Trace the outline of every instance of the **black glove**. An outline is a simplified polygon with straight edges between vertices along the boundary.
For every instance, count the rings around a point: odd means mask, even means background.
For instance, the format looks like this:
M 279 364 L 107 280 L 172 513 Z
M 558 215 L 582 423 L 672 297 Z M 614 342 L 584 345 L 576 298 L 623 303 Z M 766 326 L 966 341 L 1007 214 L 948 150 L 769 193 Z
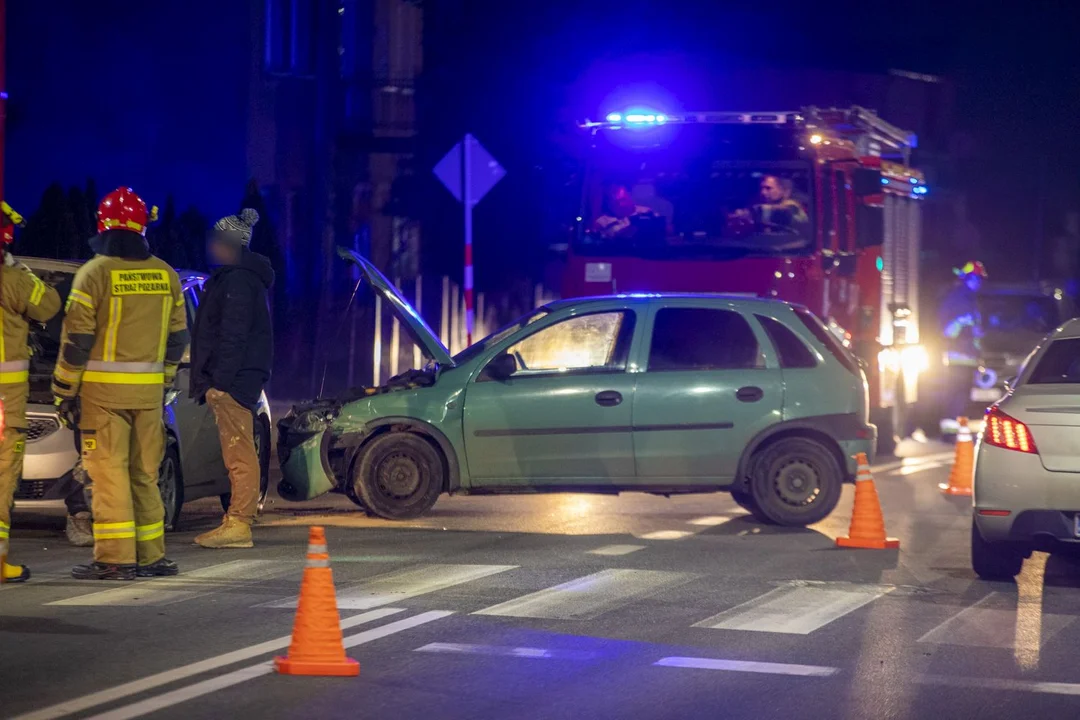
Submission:
M 70 429 L 74 429 L 78 427 L 80 416 L 79 402 L 77 398 L 68 398 L 56 397 L 54 402 L 60 423 L 65 427 Z

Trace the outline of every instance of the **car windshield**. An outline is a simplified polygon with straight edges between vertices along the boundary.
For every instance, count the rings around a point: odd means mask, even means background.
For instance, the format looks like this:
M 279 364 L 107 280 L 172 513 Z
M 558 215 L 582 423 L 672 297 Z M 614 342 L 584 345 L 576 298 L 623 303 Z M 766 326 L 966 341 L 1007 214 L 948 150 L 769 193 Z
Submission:
M 1053 298 L 1041 295 L 1015 294 L 985 294 L 980 296 L 978 301 L 985 333 L 1033 333 L 1043 336 L 1055 329 L 1060 322 L 1057 304 Z
M 804 161 L 764 159 L 777 154 L 752 143 L 735 157 L 733 146 L 742 139 L 732 139 L 732 129 L 720 126 L 672 127 L 641 133 L 631 130 L 603 132 L 598 136 L 585 192 L 582 246 L 610 253 L 678 252 L 680 248 L 741 250 L 745 252 L 793 252 L 811 248 L 811 165 Z M 741 159 L 758 156 L 760 160 Z
M 493 344 L 497 343 L 549 314 L 550 310 L 545 307 L 533 311 L 521 317 L 463 350 L 453 357 L 455 364 L 460 365 L 474 358 Z

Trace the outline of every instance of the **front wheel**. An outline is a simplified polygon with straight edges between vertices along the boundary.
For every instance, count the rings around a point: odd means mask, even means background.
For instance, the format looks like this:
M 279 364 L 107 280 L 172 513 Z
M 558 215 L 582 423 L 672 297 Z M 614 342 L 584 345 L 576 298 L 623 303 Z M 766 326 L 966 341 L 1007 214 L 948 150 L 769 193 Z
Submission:
M 755 503 L 766 520 L 782 526 L 806 526 L 820 521 L 832 512 L 841 497 L 842 471 L 834 454 L 819 442 L 804 437 L 787 437 L 774 442 L 762 450 L 753 467 L 750 489 Z
M 392 432 L 375 438 L 364 450 L 353 466 L 349 496 L 354 499 L 371 514 L 390 520 L 417 518 L 433 506 L 442 492 L 446 475 L 446 467 L 442 455 L 428 440 L 417 434 L 405 432 Z
M 164 523 L 166 531 L 173 531 L 177 529 L 179 517 L 183 503 L 183 483 L 180 468 L 180 463 L 175 444 L 169 442 L 159 470 L 158 479 L 158 486 L 164 510 Z
M 983 538 L 976 524 L 973 519 L 971 535 L 971 550 L 973 571 L 981 578 L 985 580 L 1011 580 L 1021 572 L 1024 556 L 1023 550 L 1014 544 L 988 541 Z

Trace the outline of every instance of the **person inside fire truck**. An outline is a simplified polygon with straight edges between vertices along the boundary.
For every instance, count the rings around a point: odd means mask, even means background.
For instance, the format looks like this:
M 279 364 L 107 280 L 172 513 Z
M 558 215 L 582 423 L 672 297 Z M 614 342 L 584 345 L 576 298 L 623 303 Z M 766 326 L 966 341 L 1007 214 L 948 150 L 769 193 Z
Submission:
M 637 204 L 625 184 L 615 183 L 610 185 L 605 196 L 603 213 L 593 222 L 593 231 L 603 239 L 631 239 L 637 234 L 640 221 L 655 221 L 659 216 L 650 208 Z
M 743 223 L 751 223 L 765 233 L 802 234 L 809 219 L 803 205 L 793 198 L 793 184 L 790 179 L 771 175 L 764 175 L 761 180 L 757 202 L 748 208 L 741 208 L 732 213 L 731 220 L 734 224 Z
M 955 426 L 956 418 L 965 412 L 975 373 L 980 361 L 982 327 L 977 295 L 988 273 L 981 261 L 971 261 L 953 271 L 957 278 L 953 288 L 943 298 L 939 311 L 939 319 L 945 348 L 944 359 L 944 385 L 941 396 L 943 404 L 942 428 L 947 429 Z

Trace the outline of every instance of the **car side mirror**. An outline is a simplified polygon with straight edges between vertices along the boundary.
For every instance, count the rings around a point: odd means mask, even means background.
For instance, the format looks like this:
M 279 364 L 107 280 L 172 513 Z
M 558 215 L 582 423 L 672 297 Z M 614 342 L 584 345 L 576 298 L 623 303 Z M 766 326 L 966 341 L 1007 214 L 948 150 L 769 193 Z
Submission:
M 502 381 L 508 380 L 517 370 L 518 366 L 514 357 L 507 353 L 502 353 L 490 361 L 486 368 L 487 375 L 495 380 Z

